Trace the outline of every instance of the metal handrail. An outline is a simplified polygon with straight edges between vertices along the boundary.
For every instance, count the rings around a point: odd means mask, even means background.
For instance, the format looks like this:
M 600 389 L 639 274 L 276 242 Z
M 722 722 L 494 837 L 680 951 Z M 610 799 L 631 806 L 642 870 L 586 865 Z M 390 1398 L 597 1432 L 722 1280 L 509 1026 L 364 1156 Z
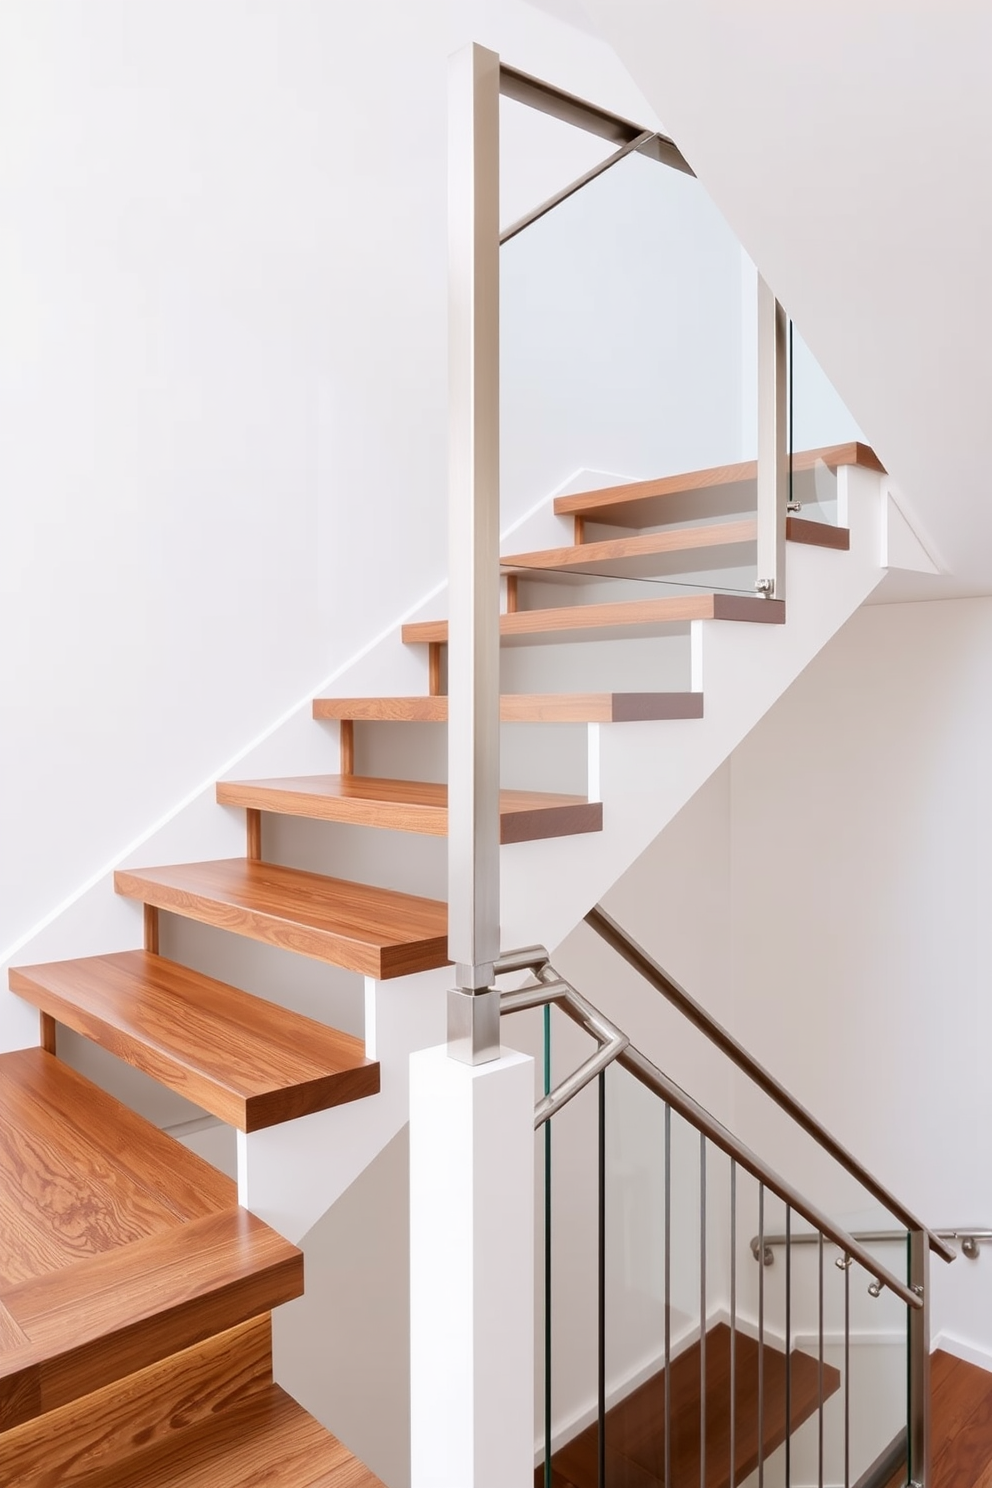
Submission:
M 925 1233 L 930 1248 L 947 1263 L 956 1259 L 956 1252 L 903 1205 L 845 1147 L 718 1023 L 633 940 L 601 906 L 597 904 L 585 917 L 586 923 L 719 1049 L 853 1177 L 908 1230 Z
M 506 1015 L 554 1003 L 598 1042 L 599 1050 L 536 1105 L 534 1123 L 538 1129 L 611 1063 L 618 1063 L 707 1139 L 871 1274 L 879 1285 L 895 1293 L 909 1308 L 922 1309 L 924 1300 L 875 1259 L 862 1245 L 758 1158 L 751 1150 L 634 1047 L 620 1030 L 551 967 L 544 948 L 532 947 L 499 959 L 494 966 L 496 976 L 529 968 L 536 974 L 536 983 L 500 995 L 500 1015 Z
M 818 1236 L 812 1232 L 766 1234 L 762 1237 L 753 1236 L 749 1246 L 756 1262 L 763 1242 L 764 1250 L 764 1264 L 768 1266 L 774 1263 L 773 1247 L 789 1245 L 807 1245 L 816 1243 Z M 971 1259 L 978 1258 L 980 1242 L 992 1240 L 992 1229 L 980 1227 L 960 1227 L 955 1229 L 943 1228 L 932 1232 L 941 1240 L 951 1242 L 960 1241 L 962 1254 Z M 853 1238 L 864 1244 L 906 1242 L 906 1231 L 893 1229 L 879 1230 L 852 1231 Z

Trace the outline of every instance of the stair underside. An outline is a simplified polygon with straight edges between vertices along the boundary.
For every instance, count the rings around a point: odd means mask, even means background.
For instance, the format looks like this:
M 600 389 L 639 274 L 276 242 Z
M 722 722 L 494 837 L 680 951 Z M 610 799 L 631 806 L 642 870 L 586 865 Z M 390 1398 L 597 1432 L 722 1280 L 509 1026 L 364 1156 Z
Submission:
M 500 698 L 500 716 L 502 722 L 527 722 L 604 723 L 703 717 L 703 694 L 688 692 L 634 692 L 595 694 L 508 694 Z M 441 695 L 409 697 L 318 698 L 313 701 L 313 717 L 318 720 L 377 721 L 444 723 L 448 722 L 448 697 Z
M 749 520 L 684 528 L 504 556 L 500 561 L 504 569 L 517 571 L 522 577 L 530 573 L 564 571 L 604 577 L 642 578 L 688 571 L 687 556 L 696 555 L 698 570 L 739 565 L 754 559 L 757 537 L 757 520 Z M 787 540 L 846 551 L 850 542 L 850 530 L 791 516 L 787 520 Z
M 238 1205 L 231 1181 L 41 1048 L 0 1055 L 0 1431 L 21 1424 L 302 1294 L 302 1253 Z
M 379 1065 L 365 1058 L 363 1041 L 150 953 L 138 950 L 10 970 L 10 989 L 56 1019 L 230 1124 L 249 1132 L 379 1092 Z
M 756 461 L 747 461 L 643 481 L 629 483 L 556 498 L 554 504 L 555 514 L 563 516 L 580 516 L 589 521 L 621 526 L 655 527 L 669 520 L 674 498 L 726 488 L 751 488 L 758 477 Z M 796 453 L 793 457 L 793 470 L 800 472 L 815 468 L 820 462 L 833 470 L 843 465 L 856 466 L 884 473 L 884 469 L 871 449 L 859 441 Z M 753 489 L 744 497 L 747 503 L 753 502 Z M 737 509 L 747 509 L 743 502 Z
M 447 786 L 442 784 L 365 777 L 354 775 L 335 775 L 238 782 L 219 782 L 216 797 L 221 804 L 328 821 L 440 836 L 447 834 Z M 500 841 L 505 844 L 602 830 L 602 804 L 579 796 L 503 789 L 500 794 Z
M 706 1437 L 705 1488 L 733 1488 L 756 1469 L 760 1434 L 766 1458 L 786 1439 L 785 1387 L 786 1356 L 766 1343 L 764 1349 L 764 1431 L 760 1433 L 757 1405 L 758 1349 L 756 1339 L 736 1334 L 736 1398 L 735 1469 L 731 1475 L 729 1436 L 730 1370 L 730 1328 L 723 1323 L 706 1332 Z M 606 1418 L 607 1481 L 644 1488 L 664 1488 L 666 1455 L 664 1412 L 665 1373 L 662 1369 L 609 1411 Z M 672 1360 L 670 1382 L 672 1434 L 669 1445 L 672 1484 L 700 1485 L 700 1344 L 696 1343 Z M 555 1488 L 596 1488 L 598 1430 L 594 1424 L 554 1454 Z M 818 1360 L 795 1350 L 791 1356 L 791 1419 L 793 1431 L 815 1412 L 818 1399 Z M 828 1365 L 824 1367 L 824 1399 L 836 1392 L 840 1383 L 839 1371 Z M 535 1484 L 543 1488 L 543 1465 L 535 1475 Z
M 652 599 L 510 612 L 500 616 L 500 637 L 503 645 L 572 640 L 614 634 L 639 635 L 657 633 L 674 624 L 711 619 L 780 624 L 786 619 L 784 602 L 745 595 L 702 593 Z M 410 622 L 402 627 L 403 643 L 446 644 L 448 637 L 448 621 Z
M 248 859 L 232 859 L 115 872 L 115 888 L 125 896 L 183 916 L 383 980 L 447 965 L 447 905 L 442 902 Z

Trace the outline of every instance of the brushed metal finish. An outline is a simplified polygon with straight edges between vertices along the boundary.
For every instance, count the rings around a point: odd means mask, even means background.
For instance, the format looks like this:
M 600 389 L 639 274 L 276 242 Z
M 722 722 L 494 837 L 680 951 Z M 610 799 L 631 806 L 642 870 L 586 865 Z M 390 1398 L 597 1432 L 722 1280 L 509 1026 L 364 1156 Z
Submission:
M 647 130 L 624 145 L 603 161 L 596 165 L 519 219 L 500 234 L 500 246 L 510 241 L 520 233 L 618 163 L 628 155 L 639 149 L 654 137 L 654 131 Z
M 937 1229 L 932 1232 L 940 1241 L 960 1241 L 962 1254 L 971 1259 L 976 1259 L 980 1252 L 980 1241 L 992 1240 L 992 1229 L 959 1227 L 955 1229 Z M 764 1236 L 764 1266 L 771 1266 L 774 1262 L 774 1247 L 779 1246 L 815 1244 L 818 1237 L 814 1232 L 768 1234 Z M 876 1229 L 852 1232 L 855 1239 L 864 1244 L 906 1242 L 907 1229 Z M 759 1257 L 759 1237 L 753 1236 L 749 1247 L 756 1262 Z M 835 1264 L 841 1268 L 845 1263 L 839 1258 Z
M 449 563 L 450 629 L 448 665 L 449 709 L 449 950 L 460 991 L 472 992 L 490 986 L 499 949 L 499 113 L 500 63 L 496 53 L 473 44 L 457 52 L 449 62 L 448 231 L 449 263 Z M 499 1056 L 497 1019 L 495 1049 L 491 1043 L 490 1017 L 483 1030 L 468 1037 L 459 1032 L 455 1042 L 477 1062 Z M 482 998 L 448 1004 L 462 1009 L 454 1021 L 484 1015 Z
M 927 1488 L 931 1480 L 930 1436 L 931 1388 L 930 1290 L 929 1281 L 930 1249 L 925 1231 L 914 1229 L 909 1235 L 909 1267 L 910 1287 L 923 1305 L 909 1314 L 909 1467 L 911 1480 Z
M 757 465 L 757 590 L 768 598 L 785 599 L 786 524 L 788 513 L 787 412 L 787 323 L 785 314 L 766 282 L 759 275 L 757 315 L 758 364 L 757 381 L 758 420 Z
M 500 995 L 495 989 L 476 991 L 449 988 L 447 1006 L 447 1044 L 449 1056 L 465 1064 L 477 1065 L 500 1058 L 499 1020 L 500 1016 Z

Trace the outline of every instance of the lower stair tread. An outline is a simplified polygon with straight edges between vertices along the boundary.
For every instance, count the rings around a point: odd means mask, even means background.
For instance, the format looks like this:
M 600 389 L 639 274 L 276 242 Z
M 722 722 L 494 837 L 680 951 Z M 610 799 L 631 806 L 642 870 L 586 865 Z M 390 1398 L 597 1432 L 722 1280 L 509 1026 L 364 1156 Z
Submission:
M 265 1225 L 236 1205 L 235 1185 L 213 1168 L 41 1048 L 0 1055 L 0 1430 L 19 1425 L 302 1293 L 302 1254 Z
M 95 1473 L 83 1481 L 79 1488 L 377 1488 L 383 1488 L 380 1480 L 276 1384 L 271 1384 L 262 1392 L 116 1466 Z
M 328 821 L 436 835 L 447 834 L 447 786 L 439 783 L 389 779 L 347 774 L 218 783 L 217 799 L 222 804 Z M 602 830 L 603 805 L 577 795 L 503 789 L 500 793 L 501 842 L 505 844 Z
M 534 722 L 603 723 L 644 721 L 703 717 L 703 694 L 690 692 L 621 692 L 617 693 L 538 694 L 503 694 L 500 699 L 501 722 Z M 448 722 L 448 697 L 443 695 L 396 697 L 320 698 L 313 700 L 313 717 L 318 720 L 377 721 L 444 723 Z
M 248 1132 L 378 1092 L 379 1065 L 366 1059 L 362 1041 L 147 951 L 137 950 L 10 970 L 10 989 L 61 1022 L 226 1121 Z
M 250 859 L 228 859 L 144 869 L 117 870 L 114 879 L 119 894 L 184 916 L 383 980 L 447 965 L 447 904 L 439 901 Z

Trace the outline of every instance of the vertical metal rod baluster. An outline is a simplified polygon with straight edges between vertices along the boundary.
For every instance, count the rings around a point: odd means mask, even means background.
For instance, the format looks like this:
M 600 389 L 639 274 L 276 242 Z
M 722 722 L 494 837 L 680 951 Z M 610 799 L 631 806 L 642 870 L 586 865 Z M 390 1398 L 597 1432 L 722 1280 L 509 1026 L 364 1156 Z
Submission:
M 908 1308 L 908 1457 L 912 1480 L 929 1488 L 931 1476 L 931 1416 L 929 1259 L 930 1253 L 929 1238 L 925 1231 L 913 1230 L 907 1234 L 909 1284 L 921 1299 L 922 1308 Z
M 544 1482 L 545 1488 L 552 1488 L 552 1233 L 552 1215 L 551 1198 L 552 1170 L 551 1119 L 544 1122 L 545 1220 L 545 1247 L 544 1266 L 545 1288 L 545 1378 L 544 1387 L 545 1439 Z M 551 1088 L 551 1028 L 550 1024 L 551 1006 L 547 1003 L 543 1009 L 544 1043 L 544 1095 L 549 1095 Z
M 792 1423 L 791 1306 L 791 1206 L 787 1206 L 785 1221 L 785 1269 L 785 1350 L 786 1362 L 785 1385 L 785 1414 L 786 1428 L 785 1451 L 785 1488 L 791 1488 L 791 1445 Z
M 671 1146 L 672 1118 L 671 1107 L 666 1103 L 664 1144 L 665 1150 L 664 1237 L 665 1256 L 664 1261 L 664 1361 L 664 1428 L 665 1486 L 670 1488 L 671 1482 L 671 1255 Z
M 737 1166 L 735 1161 L 731 1160 L 730 1169 L 730 1419 L 729 1442 L 730 1488 L 735 1488 L 736 1480 L 736 1296 L 737 1270 L 736 1264 L 737 1222 L 736 1188 Z
M 606 1405 L 606 1360 L 605 1356 L 606 1302 L 605 1226 L 606 1218 L 606 1098 L 606 1071 L 602 1070 L 598 1077 L 598 1147 L 599 1155 L 598 1194 L 599 1242 L 598 1268 L 598 1488 L 606 1488 Z
M 763 1488 L 764 1478 L 764 1293 L 765 1289 L 764 1240 L 764 1203 L 765 1195 L 764 1184 L 759 1186 L 759 1290 L 758 1313 L 758 1376 L 757 1399 L 758 1435 L 758 1488 Z
M 823 1488 L 824 1482 L 824 1237 L 820 1231 L 818 1244 L 819 1266 L 818 1291 L 818 1488 Z
M 706 1221 L 707 1208 L 706 1203 L 706 1137 L 700 1133 L 700 1367 L 700 1488 L 706 1488 L 706 1338 L 706 1244 L 707 1240 Z
M 844 1465 L 844 1480 L 845 1488 L 850 1488 L 850 1279 L 851 1257 L 846 1254 L 844 1268 Z

